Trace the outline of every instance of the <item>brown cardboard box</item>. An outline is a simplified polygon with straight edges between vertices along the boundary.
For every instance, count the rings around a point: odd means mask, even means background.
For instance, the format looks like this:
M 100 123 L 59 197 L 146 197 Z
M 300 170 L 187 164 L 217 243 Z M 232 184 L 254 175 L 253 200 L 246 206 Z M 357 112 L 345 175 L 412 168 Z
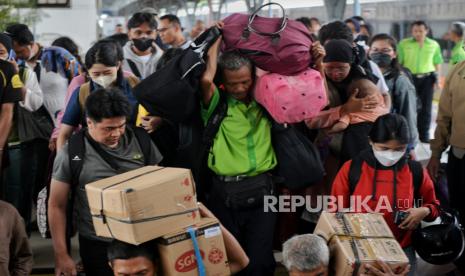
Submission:
M 354 246 L 357 250 L 361 265 L 368 263 L 375 266 L 376 260 L 383 260 L 396 272 L 404 268 L 408 263 L 408 259 L 401 247 L 394 237 L 382 214 L 374 213 L 350 213 L 340 214 L 323 212 L 321 215 L 316 227 L 314 233 L 324 237 L 329 243 L 331 258 L 330 270 L 335 270 L 333 275 L 340 276 L 352 276 L 355 268 L 356 260 L 353 248 Z M 368 272 L 359 269 L 357 275 Z
M 177 168 L 168 168 L 153 166 L 148 166 L 139 169 L 91 183 L 86 185 L 86 190 L 95 229 L 98 236 L 113 237 L 119 240 L 134 244 L 139 244 L 162 236 L 175 230 L 192 225 L 198 222 L 200 218 L 198 211 L 194 182 L 190 170 Z
M 183 276 L 195 276 L 199 275 L 194 250 L 193 243 L 188 232 L 184 229 L 173 233 L 166 235 L 159 239 L 159 244 L 158 246 L 162 263 L 163 275 L 168 276 L 174 275 Z M 219 226 L 219 222 L 215 219 L 208 218 L 204 218 L 195 226 L 197 229 L 196 234 L 198 244 L 206 271 L 206 275 L 211 276 L 220 276 L 231 275 L 227 258 L 222 234 Z

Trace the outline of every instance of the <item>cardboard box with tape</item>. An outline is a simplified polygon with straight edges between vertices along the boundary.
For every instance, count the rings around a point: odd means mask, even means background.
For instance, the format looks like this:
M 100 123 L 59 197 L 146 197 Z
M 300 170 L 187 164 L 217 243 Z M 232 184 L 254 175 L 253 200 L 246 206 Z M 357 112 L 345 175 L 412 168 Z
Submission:
M 168 276 L 176 275 L 185 276 L 195 276 L 199 275 L 194 246 L 191 236 L 186 229 L 183 229 L 166 235 L 159 239 L 158 245 L 163 272 L 163 275 Z M 222 276 L 231 275 L 225 249 L 223 238 L 218 220 L 210 218 L 202 218 L 200 222 L 194 226 L 196 239 L 198 246 L 199 252 L 202 258 L 207 276 Z
M 113 238 L 133 244 L 139 244 L 162 236 L 176 229 L 180 229 L 197 223 L 200 219 L 198 209 L 194 182 L 190 170 L 186 169 L 151 166 L 147 166 L 142 168 L 91 183 L 86 185 L 86 190 L 95 229 L 98 236 Z
M 335 276 L 345 276 L 358 275 L 368 272 L 361 269 L 362 265 L 367 263 L 376 266 L 376 260 L 382 260 L 388 264 L 395 273 L 401 270 L 410 262 L 399 244 L 394 237 L 382 214 L 376 213 L 331 213 L 323 212 L 321 215 L 314 232 L 327 240 L 330 250 L 331 259 L 330 268 L 333 272 Z

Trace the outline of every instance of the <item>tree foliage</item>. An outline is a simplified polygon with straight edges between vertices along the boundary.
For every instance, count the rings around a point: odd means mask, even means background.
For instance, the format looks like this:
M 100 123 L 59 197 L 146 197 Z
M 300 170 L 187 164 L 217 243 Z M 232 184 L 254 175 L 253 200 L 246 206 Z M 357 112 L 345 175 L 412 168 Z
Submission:
M 23 23 L 29 25 L 33 24 L 39 21 L 40 17 L 37 11 L 35 1 L 31 0 L 17 0 L 15 1 L 11 0 L 6 1 L 0 1 L 0 31 L 5 30 L 6 26 L 12 23 L 18 23 L 16 22 Z M 20 13 L 19 10 L 20 8 L 24 8 L 26 12 Z

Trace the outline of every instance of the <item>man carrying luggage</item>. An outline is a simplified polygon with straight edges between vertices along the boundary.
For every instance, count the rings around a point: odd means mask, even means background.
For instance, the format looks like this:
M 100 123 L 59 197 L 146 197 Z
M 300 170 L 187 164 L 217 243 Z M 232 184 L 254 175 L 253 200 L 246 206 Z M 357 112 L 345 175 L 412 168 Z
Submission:
M 79 234 L 79 240 L 80 254 L 86 275 L 113 275 L 112 271 L 107 262 L 106 253 L 110 240 L 105 238 L 97 237 L 93 225 L 85 189 L 86 184 L 145 166 L 158 164 L 163 158 L 144 130 L 126 128 L 126 119 L 130 114 L 130 105 L 127 99 L 119 90 L 112 88 L 98 90 L 90 94 L 86 101 L 87 123 L 88 127 L 72 137 L 66 145 L 58 152 L 55 160 L 49 199 L 49 221 L 55 256 L 56 275 L 76 275 L 75 263 L 69 254 L 66 243 L 67 221 L 73 219 L 72 212 L 67 214 L 68 196 L 71 191 L 71 202 L 75 203 L 74 209 L 77 213 L 76 227 Z

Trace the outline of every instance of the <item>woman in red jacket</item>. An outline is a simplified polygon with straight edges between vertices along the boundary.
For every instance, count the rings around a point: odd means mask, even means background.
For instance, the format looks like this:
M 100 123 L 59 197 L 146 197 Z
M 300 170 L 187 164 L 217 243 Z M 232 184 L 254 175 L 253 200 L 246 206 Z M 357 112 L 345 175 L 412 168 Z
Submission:
M 380 202 L 382 208 L 377 210 L 383 213 L 386 221 L 400 244 L 409 258 L 411 269 L 409 276 L 414 274 L 416 261 L 415 252 L 411 245 L 411 232 L 419 225 L 422 220 L 431 221 L 435 219 L 439 213 L 438 209 L 439 203 L 435 195 L 433 183 L 426 172 L 416 161 L 408 160 L 406 150 L 410 140 L 407 122 L 401 115 L 393 114 L 386 114 L 376 119 L 369 136 L 372 148 L 361 152 L 359 156 L 345 163 L 335 178 L 332 189 L 332 196 L 339 196 L 338 206 L 346 208 L 351 207 L 350 196 L 357 197 L 356 201 L 365 200 L 366 204 L 358 204 L 361 206 L 354 212 L 369 212 L 380 207 Z M 359 176 L 354 177 L 354 167 L 351 168 L 351 163 L 358 164 L 359 168 Z M 397 223 L 394 219 L 398 213 Z M 418 183 L 415 188 L 414 181 Z M 414 171 L 417 167 L 416 176 Z M 366 197 L 370 197 L 367 202 Z

